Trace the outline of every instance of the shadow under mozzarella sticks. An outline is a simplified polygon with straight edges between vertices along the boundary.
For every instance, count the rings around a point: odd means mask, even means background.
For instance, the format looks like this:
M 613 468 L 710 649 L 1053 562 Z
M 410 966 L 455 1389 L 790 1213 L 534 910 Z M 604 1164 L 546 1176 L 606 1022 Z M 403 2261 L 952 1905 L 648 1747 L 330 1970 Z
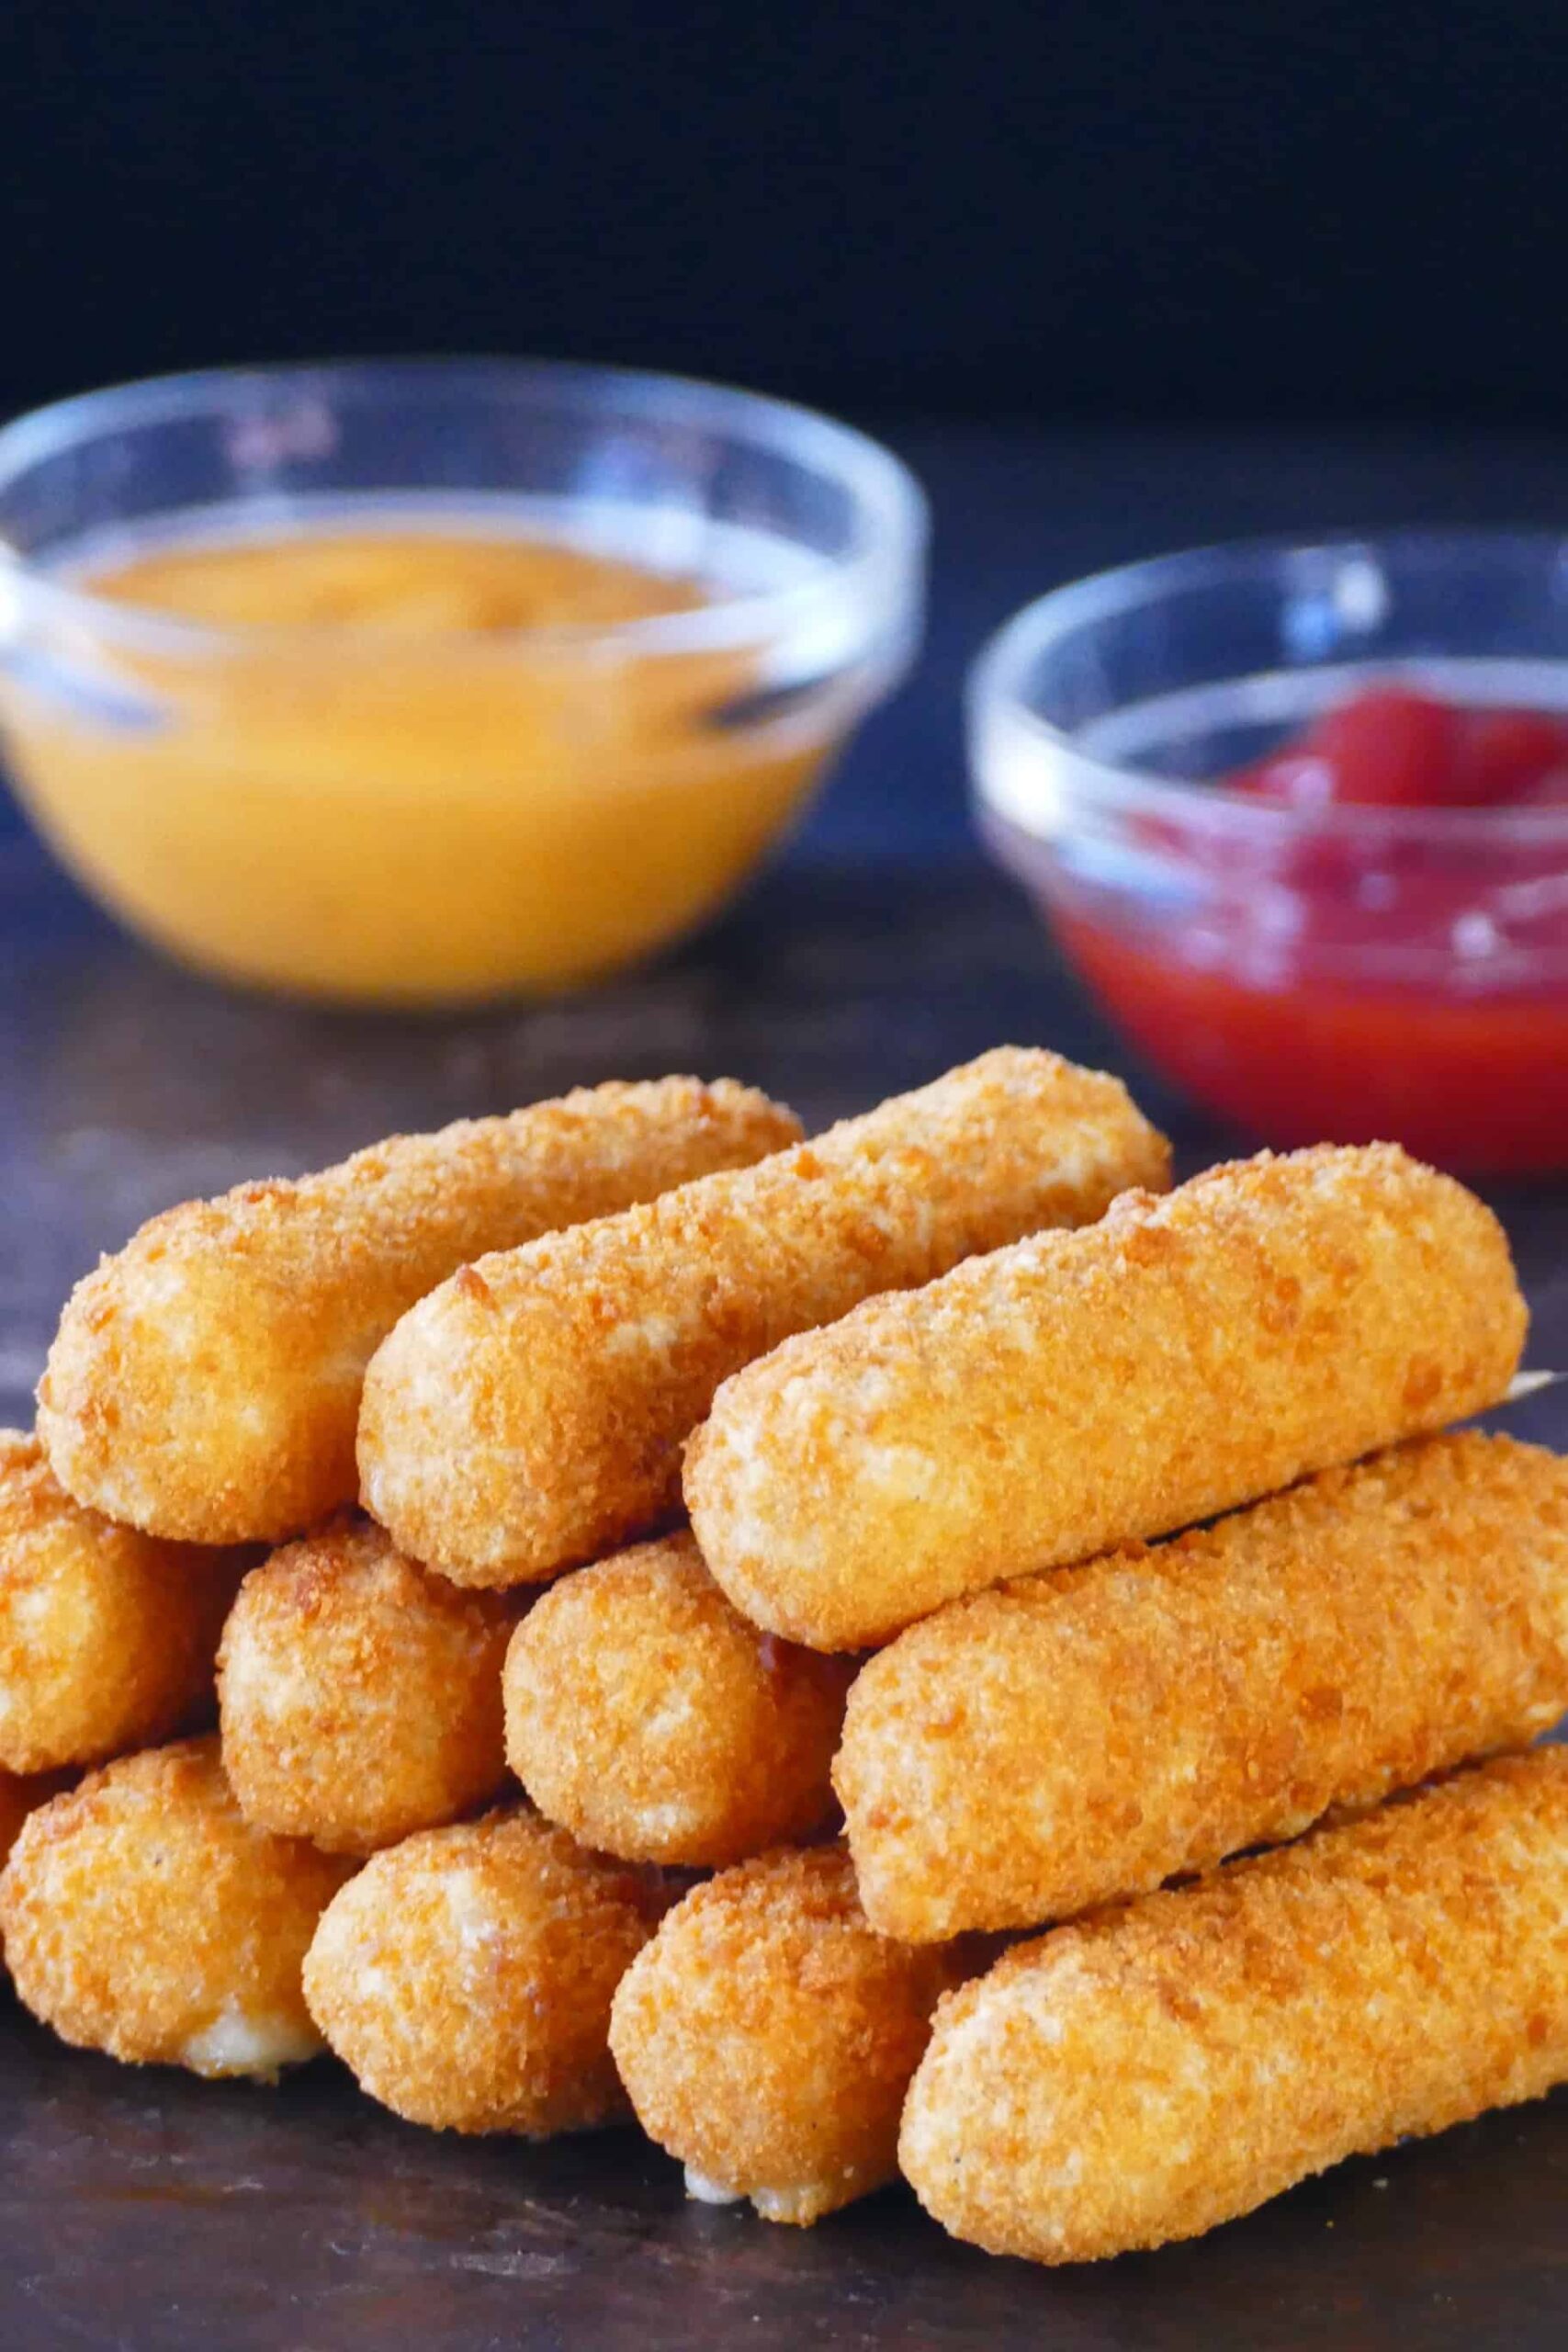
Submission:
M 832 1319 L 874 1293 L 926 1283 L 964 1258 L 1044 1227 L 1092 1222 L 1126 1185 L 1167 1183 L 1169 1150 L 1116 1080 L 1039 1050 L 1005 1047 L 761 1164 L 685 1186 L 646 1206 L 481 1260 L 421 1299 L 378 1349 L 367 1375 L 358 1439 L 365 1502 L 404 1548 L 460 1583 L 499 1587 L 540 1580 L 604 1554 L 677 1515 L 682 1445 L 725 1377 L 790 1333 Z
M 711 1170 L 748 1164 L 799 1136 L 795 1115 L 734 1082 L 673 1078 L 645 1084 L 609 1083 L 498 1117 L 457 1123 L 434 1134 L 389 1137 L 336 1166 L 295 1181 L 247 1183 L 213 1201 L 186 1203 L 154 1218 L 78 1284 L 64 1310 L 39 1395 L 39 1429 L 57 1477 L 76 1499 L 159 1536 L 206 1543 L 273 1542 L 296 1534 L 355 1497 L 355 1432 L 365 1366 L 378 1341 L 416 1299 L 473 1256 L 639 1202 Z
M 1341 2160 L 1539 2096 L 1568 2074 L 1568 1750 L 1549 1748 L 1494 1762 L 1280 1851 L 1239 1862 L 1187 1889 L 1152 1894 L 1020 1946 L 942 2004 L 904 2110 L 898 2158 L 920 2201 L 952 2233 L 990 2250 L 1053 2263 L 1097 2259 L 1201 2233 Z
M 827 1329 L 791 1340 L 726 1383 L 687 1452 L 684 1486 L 693 1527 L 712 1574 L 743 1615 L 785 1637 L 825 1651 L 871 1646 L 951 1600 L 1018 1575 L 1087 1558 L 1114 1543 L 1168 1533 L 1399 1439 L 1431 1431 L 1500 1400 L 1516 1371 L 1528 1321 L 1501 1226 L 1472 1194 L 1389 1145 L 1267 1155 L 1214 1169 L 1161 1201 L 1128 1193 L 1085 1232 L 1039 1236 L 972 1261 L 919 1292 L 874 1299 Z
M 1540 1449 L 1471 1431 L 1416 1442 L 1308 1483 L 1152 1551 L 1136 1545 L 959 1602 L 909 1630 L 866 1665 L 852 1689 L 835 1776 L 867 1915 L 885 1932 L 918 1941 L 967 1929 L 1033 1927 L 1216 1862 L 1247 1846 L 1293 1838 L 1335 1804 L 1367 1804 L 1461 1762 L 1529 1742 L 1568 1710 L 1568 1463 Z

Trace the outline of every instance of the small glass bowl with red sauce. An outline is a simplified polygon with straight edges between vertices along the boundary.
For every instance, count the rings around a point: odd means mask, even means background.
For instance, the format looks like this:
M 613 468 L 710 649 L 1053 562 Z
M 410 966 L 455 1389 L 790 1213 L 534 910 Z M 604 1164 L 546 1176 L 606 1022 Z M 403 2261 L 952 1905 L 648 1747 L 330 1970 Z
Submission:
M 1449 1167 L 1504 1172 L 1568 1169 L 1568 538 L 1530 531 L 1409 532 L 1315 544 L 1236 543 L 1138 563 L 1059 590 L 1025 607 L 985 650 L 970 683 L 970 733 L 979 827 L 993 852 L 1036 899 L 1069 963 L 1145 1058 L 1208 1110 L 1275 1145 L 1389 1138 Z

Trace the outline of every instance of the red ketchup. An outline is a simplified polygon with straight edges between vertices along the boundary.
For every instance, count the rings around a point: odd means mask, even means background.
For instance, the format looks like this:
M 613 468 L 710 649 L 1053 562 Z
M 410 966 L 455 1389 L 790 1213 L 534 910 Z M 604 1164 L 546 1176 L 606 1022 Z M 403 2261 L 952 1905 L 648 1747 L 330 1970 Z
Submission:
M 1142 820 L 1145 840 L 1176 884 L 1155 892 L 1130 922 L 1124 897 L 1058 879 L 1051 894 L 1055 928 L 1068 955 L 1148 1059 L 1210 1109 L 1279 1145 L 1388 1137 L 1438 1163 L 1507 1172 L 1568 1168 L 1568 721 L 1529 710 L 1464 710 L 1401 685 L 1364 690 L 1224 784 L 1265 805 L 1337 814 L 1330 830 L 1245 824 L 1227 803 L 1188 820 Z M 1564 808 L 1560 831 L 1440 828 L 1413 840 L 1407 818 L 1415 811 L 1550 809 Z

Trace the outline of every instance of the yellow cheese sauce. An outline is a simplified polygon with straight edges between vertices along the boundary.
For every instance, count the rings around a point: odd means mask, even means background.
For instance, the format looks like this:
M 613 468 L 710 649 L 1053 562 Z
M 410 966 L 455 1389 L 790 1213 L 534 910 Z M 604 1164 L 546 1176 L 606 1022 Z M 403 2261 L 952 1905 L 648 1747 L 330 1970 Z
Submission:
M 111 601 L 220 626 L 334 627 L 412 636 L 472 631 L 515 631 L 552 626 L 604 625 L 696 608 L 705 599 L 694 582 L 548 540 L 416 530 L 360 528 L 159 547 L 107 568 L 86 565 L 71 572 L 72 584 Z
M 96 626 L 83 603 L 34 621 L 32 654 L 0 679 L 0 712 L 11 775 L 41 828 L 85 885 L 138 931 L 188 961 L 231 979 L 350 1001 L 416 1003 L 562 989 L 611 971 L 678 936 L 721 903 L 796 809 L 832 745 L 820 733 L 749 715 L 761 648 L 672 650 L 594 631 L 705 605 L 697 582 L 552 539 L 420 521 L 191 537 L 71 567 L 67 584 L 111 605 L 201 625 L 188 633 Z

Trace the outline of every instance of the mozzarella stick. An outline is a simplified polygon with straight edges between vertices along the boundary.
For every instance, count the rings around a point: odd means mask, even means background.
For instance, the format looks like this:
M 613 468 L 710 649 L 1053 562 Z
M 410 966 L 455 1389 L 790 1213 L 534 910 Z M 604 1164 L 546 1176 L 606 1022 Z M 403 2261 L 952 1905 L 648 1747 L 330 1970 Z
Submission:
M 355 1498 L 355 1431 L 365 1364 L 379 1340 L 416 1299 L 473 1256 L 630 1205 L 711 1170 L 746 1165 L 799 1136 L 794 1116 L 749 1089 L 675 1078 L 650 1084 L 601 1086 L 500 1117 L 455 1124 L 434 1135 L 391 1138 L 314 1176 L 244 1185 L 213 1201 L 188 1203 L 154 1218 L 77 1286 L 65 1309 L 39 1393 L 39 1428 L 57 1477 L 78 1500 L 158 1536 L 210 1543 L 283 1540 Z
M 5 1884 L 5 1865 L 27 1817 L 71 1787 L 71 1773 L 46 1771 L 21 1776 L 11 1771 L 0 1771 L 0 1884 Z M 0 1932 L 0 1982 L 5 1978 L 5 1936 Z
M 1568 1750 L 1548 1749 L 1495 1762 L 1180 1891 L 1157 1894 L 1019 1947 L 942 2005 L 904 2111 L 899 2162 L 924 2206 L 951 2233 L 990 2250 L 1050 2263 L 1097 2259 L 1201 2233 L 1344 2159 L 1539 2096 L 1568 2075 Z
M 611 1994 L 669 1900 L 655 1878 L 581 1851 L 564 1832 L 519 1807 L 455 1826 L 423 1832 L 376 1856 L 326 1907 L 304 1963 L 304 1991 L 316 2024 L 369 2096 L 412 2121 L 462 2132 L 509 2132 L 537 2139 L 624 2120 L 626 2103 L 606 2044 Z
M 563 1578 L 542 1596 L 511 1638 L 504 1675 L 507 1760 L 540 1810 L 587 1845 L 631 1860 L 718 1868 L 816 1831 L 833 1806 L 829 1776 L 854 1662 L 822 1657 L 759 1633 L 738 1615 L 713 1583 L 688 1532 L 631 1549 Z
M 867 1916 L 884 1932 L 920 1942 L 971 1929 L 1036 1926 L 1212 1865 L 1246 1846 L 1292 1838 L 1336 1804 L 1364 1806 L 1460 1762 L 1528 1744 L 1568 1711 L 1568 1463 L 1540 1449 L 1472 1432 L 1420 1442 L 1312 1482 L 1150 1552 L 1135 1546 L 958 1602 L 908 1630 L 866 1665 L 853 1689 L 835 1776 Z
M 246 1577 L 225 1625 L 219 1659 L 222 1764 L 247 1821 L 279 1835 L 306 1838 L 324 1850 L 363 1855 L 470 1812 L 496 1794 L 505 1777 L 501 1671 L 516 1610 L 499 1595 L 462 1592 L 399 1554 L 382 1530 L 346 1517 L 279 1551 Z
M 216 1739 L 197 1739 L 122 1758 L 29 1815 L 0 1877 L 0 1934 L 20 1998 L 64 2041 L 134 2064 L 177 2064 L 206 2076 L 245 2075 L 274 2080 L 281 2068 L 316 2055 L 322 2045 L 304 2006 L 300 1969 L 320 1914 L 352 1867 L 296 1840 L 268 1837 L 243 1822 L 222 1774 Z
M 34 1812 L 70 1786 L 70 1776 L 61 1771 L 19 1777 L 0 1769 L 0 1874 L 26 1820 Z M 4 1939 L 0 1936 L 0 1970 L 5 1966 Z
M 709 1178 L 629 1213 L 479 1261 L 420 1301 L 379 1349 L 367 1376 L 358 1444 L 365 1502 L 405 1548 L 461 1583 L 501 1586 L 537 1580 L 600 1555 L 675 1515 L 682 1446 L 724 1377 L 792 1332 L 832 1319 L 872 1293 L 921 1283 L 965 1257 L 1042 1227 L 1092 1220 L 1124 1186 L 1166 1182 L 1168 1150 L 1115 1080 L 1040 1051 L 1005 1048 L 749 1170 Z
M 685 2165 L 688 2194 L 712 2203 L 749 2198 L 763 2219 L 806 2225 L 894 2177 L 899 2111 L 939 1996 L 962 1979 L 964 1962 L 955 1950 L 907 1950 L 873 1932 L 859 1907 L 850 1860 L 840 1848 L 780 1850 L 724 1872 L 694 1889 L 670 1914 L 622 1980 L 612 2008 L 610 2045 L 638 2120 L 650 2136 Z
M 684 1486 L 694 1528 L 712 1573 L 741 1613 L 783 1636 L 827 1651 L 870 1646 L 949 1601 L 1011 1577 L 1085 1558 L 1118 1542 L 1166 1533 L 1405 1437 L 1427 1432 L 1500 1400 L 1517 1367 L 1528 1321 L 1501 1226 L 1473 1195 L 1388 1145 L 1260 1157 L 1214 1169 L 1162 1201 L 1130 1194 L 1089 1232 L 1041 1236 L 964 1266 L 919 1293 L 871 1302 L 827 1330 L 794 1339 L 726 1384 L 688 1452 Z
M 0 1870 L 4 1865 L 27 1817 L 39 1807 L 64 1791 L 69 1785 L 69 1775 L 62 1772 L 20 1776 L 0 1770 Z
M 0 1430 L 0 1770 L 25 1775 L 97 1761 L 165 1737 L 211 1709 L 218 1638 L 245 1562 L 244 1555 L 163 1542 L 117 1525 L 72 1501 L 55 1482 L 34 1437 Z

